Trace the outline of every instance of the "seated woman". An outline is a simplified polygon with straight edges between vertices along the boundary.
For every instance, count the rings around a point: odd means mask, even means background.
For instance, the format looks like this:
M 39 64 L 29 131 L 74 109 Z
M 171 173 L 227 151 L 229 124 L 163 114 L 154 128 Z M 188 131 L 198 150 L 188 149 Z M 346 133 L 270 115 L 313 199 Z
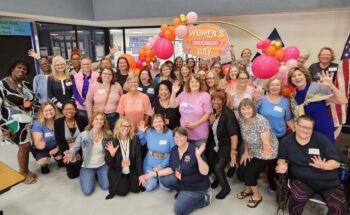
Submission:
M 180 127 L 176 127 L 173 132 L 176 145 L 172 149 L 170 153 L 169 167 L 162 169 L 162 170 L 150 172 L 143 177 L 140 177 L 140 181 L 143 182 L 149 178 L 160 176 L 160 184 L 166 188 L 173 189 L 177 191 L 174 209 L 175 214 L 190 214 L 194 209 L 202 208 L 209 205 L 211 200 L 211 191 L 208 191 L 210 184 L 208 175 L 209 169 L 208 165 L 205 160 L 204 152 L 205 148 L 205 144 L 202 144 L 199 148 L 194 144 L 189 144 L 188 139 L 188 133 L 186 129 Z
M 144 172 L 146 173 L 160 170 L 169 166 L 169 155 L 172 148 L 175 144 L 172 135 L 172 131 L 166 127 L 165 120 L 161 114 L 155 114 L 151 119 L 151 123 L 152 128 L 148 129 L 145 127 L 144 122 L 140 122 L 137 135 L 140 139 L 142 145 L 148 144 L 147 145 L 148 152 L 144 160 L 143 167 Z M 158 179 L 157 177 L 153 177 L 148 179 L 145 187 L 148 192 L 156 188 Z
M 246 98 L 241 101 L 238 109 L 240 117 L 239 122 L 242 137 L 244 144 L 244 152 L 241 157 L 240 166 L 238 172 L 239 179 L 245 182 L 245 189 L 236 195 L 238 199 L 243 199 L 248 196 L 252 195 L 247 204 L 248 207 L 253 208 L 257 207 L 261 202 L 262 198 L 257 185 L 257 179 L 260 173 L 273 162 L 277 155 L 278 145 L 278 140 L 272 132 L 268 120 L 261 115 L 257 113 L 255 103 L 251 100 Z
M 276 168 L 277 173 L 286 173 L 288 168 L 291 179 L 291 194 L 289 198 L 289 214 L 294 215 L 302 214 L 304 206 L 310 197 L 316 192 L 322 196 L 328 207 L 328 214 L 339 214 L 337 215 L 347 214 L 347 206 L 343 188 L 339 181 L 338 170 L 340 166 L 339 157 L 334 146 L 327 137 L 320 133 L 313 131 L 314 120 L 308 116 L 304 115 L 297 118 L 295 125 L 296 131 L 288 135 L 281 141 L 278 153 L 278 165 Z
M 211 114 L 210 119 L 211 129 L 209 137 L 208 146 L 208 161 L 209 165 L 215 176 L 215 180 L 211 185 L 212 188 L 216 188 L 220 184 L 222 189 L 216 196 L 217 199 L 223 199 L 229 194 L 231 190 L 225 175 L 225 168 L 227 164 L 231 161 L 231 167 L 236 165 L 237 156 L 238 140 L 239 130 L 237 121 L 234 112 L 227 107 L 226 106 L 226 95 L 224 91 L 216 91 L 211 94 L 211 100 L 214 111 L 215 114 Z
M 48 167 L 51 155 L 55 159 L 60 167 L 63 167 L 62 157 L 59 153 L 59 149 L 56 143 L 54 132 L 54 122 L 60 115 L 59 111 L 53 104 L 49 102 L 44 102 L 40 107 L 38 111 L 38 119 L 33 121 L 32 129 L 31 130 L 34 144 L 32 146 L 31 151 L 34 157 L 37 162 L 41 167 L 41 172 L 44 174 L 48 174 L 50 171 Z
M 85 130 L 81 133 L 79 135 L 73 145 L 65 155 L 64 158 L 64 162 L 68 163 L 71 161 L 75 161 L 75 155 L 81 148 L 83 153 L 82 160 L 83 162 L 80 171 L 80 181 L 82 192 L 87 196 L 93 193 L 95 186 L 96 178 L 102 190 L 107 190 L 109 186 L 107 175 L 108 171 L 108 166 L 105 161 L 105 143 L 103 139 L 108 137 L 111 133 L 108 126 L 108 122 L 104 113 L 102 112 L 97 112 L 93 114 L 89 123 Z
M 84 129 L 88 123 L 86 119 L 76 114 L 77 110 L 76 102 L 72 101 L 68 101 L 62 105 L 62 109 L 63 113 L 63 117 L 57 119 L 54 124 L 55 138 L 56 142 L 59 147 L 59 152 L 61 156 L 73 146 L 76 139 L 80 133 L 84 131 Z M 81 157 L 81 150 L 75 153 L 76 162 L 70 162 L 64 166 L 66 166 L 67 176 L 72 179 L 78 177 L 80 170 L 82 162 Z
M 106 152 L 105 158 L 106 162 L 109 167 L 108 178 L 110 185 L 109 189 L 109 193 L 106 197 L 106 199 L 112 199 L 115 195 L 122 196 L 126 196 L 130 191 L 136 193 L 140 191 L 139 180 L 138 178 L 143 174 L 142 167 L 141 147 L 140 142 L 138 138 L 134 133 L 134 129 L 133 124 L 128 118 L 120 117 L 116 123 L 112 138 L 107 138 L 102 141 L 106 144 Z

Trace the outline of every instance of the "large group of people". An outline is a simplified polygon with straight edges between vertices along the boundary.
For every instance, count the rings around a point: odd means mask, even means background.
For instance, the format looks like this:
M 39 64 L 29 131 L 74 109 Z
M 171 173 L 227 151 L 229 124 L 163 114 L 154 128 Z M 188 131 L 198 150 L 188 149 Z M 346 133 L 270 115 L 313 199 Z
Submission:
M 97 181 L 102 190 L 109 190 L 106 199 L 126 195 L 130 192 L 151 191 L 159 187 L 165 191 L 176 190 L 175 214 L 186 214 L 210 204 L 212 195 L 210 189 L 221 188 L 215 198 L 224 200 L 231 191 L 225 171 L 228 166 L 230 174 L 237 172 L 238 179 L 243 182 L 242 191 L 236 194 L 237 199 L 250 198 L 245 205 L 254 209 L 264 200 L 258 186 L 258 178 L 265 174 L 271 190 L 276 190 L 275 180 L 277 173 L 286 173 L 287 169 L 292 176 L 290 206 L 291 214 L 301 214 L 306 199 L 316 192 L 321 192 L 331 211 L 338 210 L 338 214 L 346 214 L 344 195 L 336 172 L 340 161 L 334 147 L 335 139 L 332 120 L 328 112 L 328 102 L 347 104 L 347 98 L 333 85 L 337 71 L 333 50 L 327 47 L 322 48 L 318 56 L 320 62 L 313 64 L 307 70 L 305 63 L 309 56 L 309 52 L 302 52 L 297 67 L 290 68 L 287 82 L 296 89 L 288 99 L 282 96 L 283 82 L 275 77 L 263 82 L 256 79 L 251 70 L 251 49 L 243 49 L 241 59 L 237 60 L 231 45 L 232 65 L 225 75 L 219 57 L 199 60 L 176 57 L 174 61 L 154 61 L 152 70 L 142 69 L 138 76 L 134 75 L 125 57 L 118 57 L 114 71 L 110 58 L 114 50 L 96 65 L 87 57 L 82 57 L 79 52 L 72 52 L 70 66 L 62 56 L 55 56 L 50 64 L 46 58 L 39 58 L 41 73 L 36 75 L 31 86 L 25 79 L 30 71 L 28 63 L 22 60 L 14 60 L 9 69 L 9 75 L 0 81 L 1 121 L 3 136 L 18 145 L 19 172 L 25 177 L 24 184 L 37 183 L 37 176 L 28 169 L 30 151 L 41 169 L 41 174 L 48 174 L 50 158 L 54 159 L 60 167 L 65 167 L 69 178 L 80 178 L 81 191 L 86 195 L 92 195 Z M 18 122 L 18 128 L 10 130 L 6 125 L 12 121 Z M 38 54 L 31 50 L 29 55 L 38 59 Z

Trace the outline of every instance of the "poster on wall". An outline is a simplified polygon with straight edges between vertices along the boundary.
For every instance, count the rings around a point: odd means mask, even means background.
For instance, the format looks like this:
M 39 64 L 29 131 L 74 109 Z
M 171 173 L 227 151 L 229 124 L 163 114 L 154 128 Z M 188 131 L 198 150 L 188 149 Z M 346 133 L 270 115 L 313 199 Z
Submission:
M 129 50 L 133 55 L 137 55 L 139 50 L 140 49 L 148 42 L 149 38 L 152 38 L 149 36 L 130 36 L 129 39 Z
M 95 45 L 96 60 L 98 61 L 102 59 L 105 55 L 105 46 L 103 45 Z
M 15 36 L 13 35 L 20 36 L 31 36 L 31 29 L 30 22 L 17 21 L 15 20 L 0 19 L 0 35 L 8 35 Z
M 47 47 L 41 47 L 39 48 L 40 50 L 40 56 L 43 57 L 48 57 L 48 51 Z
M 56 56 L 61 54 L 60 47 L 52 47 L 53 52 L 53 56 Z

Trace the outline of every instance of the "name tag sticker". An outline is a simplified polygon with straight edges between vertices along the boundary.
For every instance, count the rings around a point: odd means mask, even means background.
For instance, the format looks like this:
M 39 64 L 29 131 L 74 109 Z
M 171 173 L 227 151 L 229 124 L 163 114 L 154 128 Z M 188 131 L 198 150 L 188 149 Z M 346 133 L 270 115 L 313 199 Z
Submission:
M 66 82 L 65 86 L 66 85 L 67 86 L 71 86 L 72 84 L 72 82 Z
M 52 137 L 55 135 L 51 132 L 48 132 L 44 133 L 44 135 L 45 138 Z
M 142 92 L 144 90 L 140 87 L 136 88 L 139 89 L 137 90 Z
M 327 71 L 333 71 L 331 72 L 337 71 L 337 67 L 331 67 L 327 69 L 329 70 Z
M 160 140 L 159 143 L 160 145 L 164 145 L 167 144 L 167 140 Z
M 320 150 L 316 148 L 310 148 L 309 150 L 309 154 L 312 155 L 320 155 Z
M 188 103 L 184 102 L 179 105 L 182 107 L 187 107 L 188 105 Z
M 97 91 L 99 95 L 100 94 L 105 94 L 106 92 L 106 90 L 102 89 L 101 89 Z
M 274 111 L 281 112 L 284 110 L 282 108 L 278 106 L 274 106 Z

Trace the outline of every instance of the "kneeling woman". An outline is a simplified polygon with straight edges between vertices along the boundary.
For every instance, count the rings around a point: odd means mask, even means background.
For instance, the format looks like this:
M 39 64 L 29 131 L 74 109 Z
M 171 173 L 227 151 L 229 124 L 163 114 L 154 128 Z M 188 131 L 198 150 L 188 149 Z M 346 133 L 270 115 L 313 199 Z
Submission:
M 80 170 L 80 182 L 82 191 L 86 195 L 90 195 L 94 190 L 96 178 L 102 190 L 107 190 L 109 186 L 107 175 L 108 167 L 105 162 L 105 145 L 103 139 L 108 137 L 110 135 L 110 131 L 108 126 L 108 122 L 103 112 L 95 112 L 92 117 L 90 121 L 84 132 L 80 133 L 73 146 L 69 150 L 64 157 L 64 162 L 67 163 L 75 160 L 75 154 L 82 148 L 83 156 L 83 161 L 82 166 Z
M 210 204 L 211 196 L 211 192 L 209 191 L 210 183 L 208 175 L 209 169 L 208 164 L 207 164 L 203 153 L 205 149 L 205 144 L 202 144 L 199 148 L 194 144 L 188 144 L 188 134 L 186 129 L 180 127 L 176 127 L 173 132 L 176 145 L 171 150 L 169 162 L 169 167 L 161 170 L 148 173 L 144 178 L 145 179 L 152 177 L 160 176 L 160 184 L 166 188 L 173 189 L 177 191 L 174 209 L 175 214 L 179 215 L 191 213 L 194 209 L 202 208 Z M 139 180 L 143 182 L 143 179 Z
M 56 143 L 54 131 L 54 124 L 55 120 L 60 116 L 58 109 L 50 102 L 46 102 L 41 105 L 38 111 L 38 119 L 34 120 L 31 131 L 32 133 L 34 143 L 31 150 L 34 157 L 37 162 L 41 167 L 41 172 L 44 174 L 48 174 L 50 170 L 49 170 L 48 166 L 51 155 L 55 159 L 60 167 L 63 166 L 62 157 L 59 153 L 59 149 Z
M 103 141 L 106 145 L 106 153 L 105 160 L 109 167 L 108 175 L 108 179 L 110 184 L 109 191 L 109 195 L 106 196 L 106 199 L 110 199 L 117 195 L 122 196 L 126 196 L 130 191 L 136 193 L 141 190 L 139 184 L 139 178 L 143 173 L 142 169 L 142 165 L 141 146 L 138 137 L 134 135 L 134 130 L 133 123 L 129 119 L 125 118 L 119 118 L 117 122 L 113 133 L 113 137 L 104 139 Z
M 146 130 L 144 123 L 145 122 L 141 122 L 138 128 L 138 134 L 137 134 L 140 139 L 142 145 L 148 144 L 147 145 L 148 152 L 145 158 L 143 165 L 143 169 L 145 173 L 156 171 L 158 171 L 169 166 L 169 155 L 172 148 L 175 144 L 172 135 L 173 135 L 172 131 L 167 128 L 165 124 L 165 120 L 161 114 L 156 114 L 152 117 L 151 122 L 152 128 Z M 148 179 L 145 187 L 148 192 L 156 188 L 158 179 L 157 177 L 153 177 Z

